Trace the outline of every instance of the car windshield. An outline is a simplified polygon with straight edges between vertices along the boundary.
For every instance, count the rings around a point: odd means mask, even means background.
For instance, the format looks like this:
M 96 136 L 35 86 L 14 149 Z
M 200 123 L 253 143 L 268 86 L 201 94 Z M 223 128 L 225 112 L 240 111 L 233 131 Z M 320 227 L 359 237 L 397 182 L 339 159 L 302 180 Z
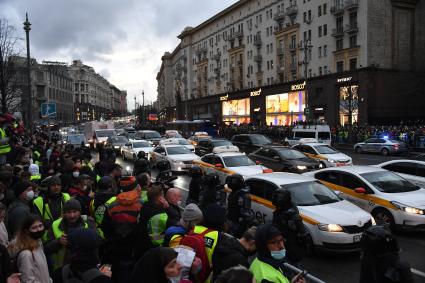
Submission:
M 223 157 L 223 160 L 226 167 L 236 167 L 249 166 L 256 165 L 256 163 L 244 155 L 239 155 L 235 156 L 231 156 Z
M 109 137 L 116 136 L 116 131 L 114 130 L 100 130 L 96 131 L 96 136 L 99 137 Z
M 388 171 L 378 171 L 376 172 L 364 173 L 360 175 L 380 191 L 386 193 L 398 193 L 414 191 L 421 189 L 417 186 L 404 179 L 398 175 Z
M 301 159 L 306 158 L 306 155 L 296 150 L 290 149 L 284 149 L 279 151 L 280 156 L 284 159 L 290 160 L 297 159 Z
M 145 138 L 146 139 L 150 139 L 161 138 L 161 135 L 157 132 L 149 132 L 144 134 Z
M 251 139 L 254 144 L 256 144 L 263 145 L 270 144 L 273 142 L 270 139 L 265 136 L 261 135 L 251 135 Z
M 147 142 L 134 142 L 133 144 L 133 148 L 137 148 L 150 147 L 150 144 Z
M 68 141 L 71 143 L 78 143 L 85 142 L 85 136 L 83 135 L 72 135 L 68 136 Z
M 187 154 L 192 154 L 192 152 L 188 149 L 185 147 L 175 146 L 177 147 L 167 147 L 167 151 L 168 155 L 172 155 Z
M 282 186 L 284 188 L 288 190 L 291 194 L 292 200 L 296 205 L 301 206 L 313 206 L 320 205 L 338 202 L 342 200 L 331 190 L 322 184 L 316 181 L 306 182 L 293 184 Z
M 179 139 L 178 141 L 180 145 L 189 145 L 192 144 L 185 139 Z
M 128 139 L 124 136 L 119 136 L 115 137 L 111 137 L 111 141 L 114 143 L 127 143 L 128 141 Z
M 215 141 L 211 141 L 213 146 L 213 147 L 226 146 L 230 146 L 234 145 L 229 141 L 225 140 L 217 140 Z
M 340 153 L 337 150 L 329 146 L 323 145 L 319 145 L 321 146 L 317 146 L 313 147 L 318 151 L 319 154 L 335 154 Z

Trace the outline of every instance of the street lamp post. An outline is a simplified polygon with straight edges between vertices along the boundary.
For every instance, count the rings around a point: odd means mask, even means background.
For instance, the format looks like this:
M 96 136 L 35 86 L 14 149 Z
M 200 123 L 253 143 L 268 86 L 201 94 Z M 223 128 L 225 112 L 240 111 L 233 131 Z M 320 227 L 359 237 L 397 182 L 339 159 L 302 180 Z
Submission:
M 24 28 L 26 35 L 27 58 L 27 81 L 28 95 L 28 99 L 29 99 L 27 107 L 28 107 L 27 118 L 26 122 L 29 124 L 27 124 L 31 129 L 32 127 L 32 117 L 33 119 L 32 112 L 32 105 L 33 103 L 32 98 L 31 83 L 30 56 L 30 48 L 29 33 L 31 29 L 31 24 L 28 20 L 28 13 L 26 13 L 26 21 L 22 24 L 24 24 Z
M 310 121 L 311 115 L 311 111 L 309 102 L 308 87 L 308 82 L 307 84 L 308 76 L 308 65 L 311 59 L 310 55 L 311 49 L 312 51 L 313 46 L 310 39 L 306 39 L 300 43 L 300 50 L 303 51 L 304 55 L 303 61 L 300 63 L 305 66 L 304 67 L 304 77 L 306 85 L 305 88 L 305 101 L 307 110 L 306 117 L 307 121 Z
M 144 94 L 144 90 L 142 90 L 142 116 L 143 114 L 142 118 L 143 124 L 146 124 L 145 117 L 145 105 Z

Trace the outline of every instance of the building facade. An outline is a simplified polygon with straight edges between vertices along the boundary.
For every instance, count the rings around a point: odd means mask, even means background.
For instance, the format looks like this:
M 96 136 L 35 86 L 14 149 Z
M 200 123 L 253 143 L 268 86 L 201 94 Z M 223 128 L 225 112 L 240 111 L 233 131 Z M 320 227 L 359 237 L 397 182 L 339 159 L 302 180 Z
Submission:
M 406 119 L 425 119 L 425 113 L 413 105 L 425 105 L 425 54 L 422 50 L 425 45 L 425 0 L 385 0 L 379 1 L 349 0 L 241 0 L 194 28 L 187 27 L 178 37 L 181 41 L 173 53 L 166 53 L 162 58 L 161 71 L 157 74 L 159 110 L 176 107 L 176 119 L 210 119 L 218 122 L 243 123 L 253 122 L 270 125 L 283 125 L 304 119 L 306 114 L 334 125 L 358 122 L 365 123 L 381 123 Z M 392 78 L 392 82 L 385 82 L 385 78 Z

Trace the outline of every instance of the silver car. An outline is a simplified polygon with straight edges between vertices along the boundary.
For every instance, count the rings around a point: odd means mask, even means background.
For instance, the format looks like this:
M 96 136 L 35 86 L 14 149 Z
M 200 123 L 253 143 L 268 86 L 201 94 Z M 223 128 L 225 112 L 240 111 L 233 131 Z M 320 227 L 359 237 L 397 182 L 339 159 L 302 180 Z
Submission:
M 361 153 L 365 152 L 374 153 L 379 153 L 385 156 L 406 152 L 408 152 L 408 148 L 405 143 L 387 138 L 372 138 L 362 142 L 354 145 L 354 149 L 356 153 Z

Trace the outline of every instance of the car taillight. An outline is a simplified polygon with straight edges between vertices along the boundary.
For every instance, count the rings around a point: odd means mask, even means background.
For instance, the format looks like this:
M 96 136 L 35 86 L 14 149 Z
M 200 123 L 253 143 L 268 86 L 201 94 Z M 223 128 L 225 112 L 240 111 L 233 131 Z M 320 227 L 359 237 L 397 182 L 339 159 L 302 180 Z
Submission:
M 264 168 L 263 173 L 273 173 L 273 170 L 271 169 L 265 169 Z
M 398 150 L 400 145 L 399 144 L 395 144 L 394 146 L 395 150 Z

